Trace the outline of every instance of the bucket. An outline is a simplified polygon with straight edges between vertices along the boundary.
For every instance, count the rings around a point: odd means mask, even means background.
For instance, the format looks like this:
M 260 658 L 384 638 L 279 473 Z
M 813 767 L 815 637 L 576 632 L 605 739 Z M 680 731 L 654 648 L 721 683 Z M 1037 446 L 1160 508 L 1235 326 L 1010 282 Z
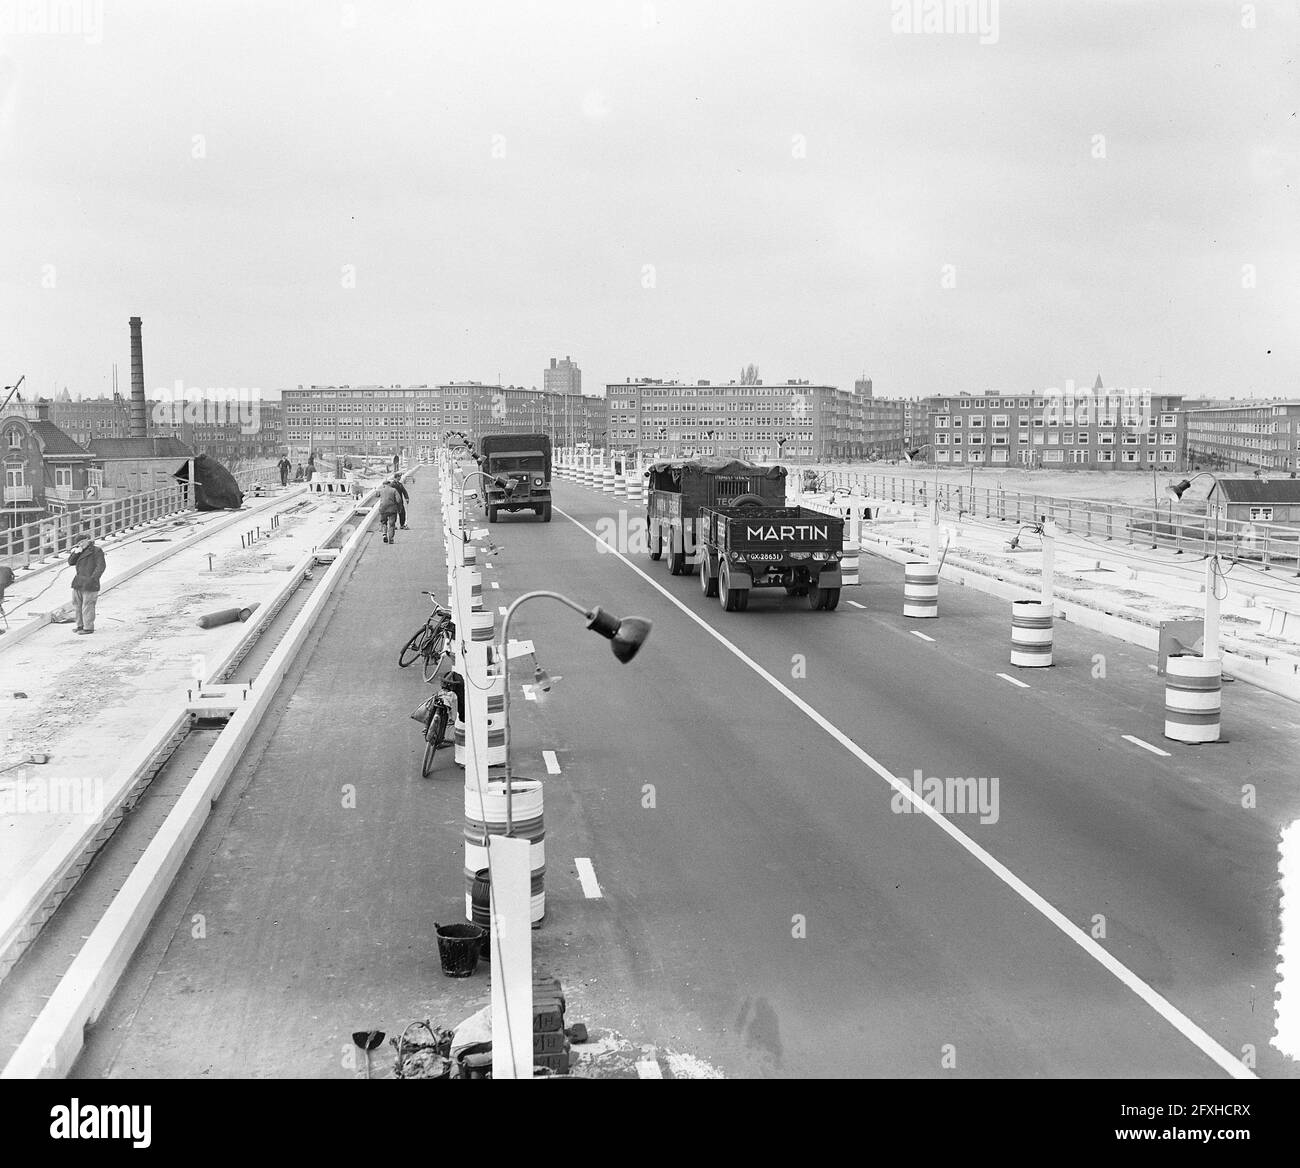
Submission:
M 436 934 L 442 970 L 447 977 L 464 978 L 473 975 L 477 968 L 481 943 L 485 932 L 480 926 L 473 924 L 455 924 L 443 926 L 435 923 Z

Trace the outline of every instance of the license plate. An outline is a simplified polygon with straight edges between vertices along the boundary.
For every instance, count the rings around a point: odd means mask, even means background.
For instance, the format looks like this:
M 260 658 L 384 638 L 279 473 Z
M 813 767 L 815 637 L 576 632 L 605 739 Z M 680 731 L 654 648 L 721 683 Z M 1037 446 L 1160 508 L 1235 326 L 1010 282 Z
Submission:
M 753 562 L 781 562 L 785 557 L 785 553 L 751 553 L 746 557 Z

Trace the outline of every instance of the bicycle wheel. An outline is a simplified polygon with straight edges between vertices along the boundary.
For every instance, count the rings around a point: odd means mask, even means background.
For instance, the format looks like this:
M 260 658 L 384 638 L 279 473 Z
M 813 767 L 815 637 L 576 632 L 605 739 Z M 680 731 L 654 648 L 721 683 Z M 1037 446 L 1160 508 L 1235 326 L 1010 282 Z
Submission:
M 398 665 L 404 668 L 412 664 L 420 655 L 430 632 L 429 625 L 426 623 L 415 633 L 399 653 Z
M 440 632 L 432 635 L 426 642 L 421 651 L 423 659 L 422 668 L 423 680 L 427 683 L 431 683 L 436 677 L 441 661 L 445 645 L 444 635 Z
M 426 734 L 426 743 L 422 766 L 422 777 L 428 777 L 432 769 L 438 746 L 441 742 L 446 728 L 447 720 L 447 709 L 440 705 L 435 711 L 430 721 Z

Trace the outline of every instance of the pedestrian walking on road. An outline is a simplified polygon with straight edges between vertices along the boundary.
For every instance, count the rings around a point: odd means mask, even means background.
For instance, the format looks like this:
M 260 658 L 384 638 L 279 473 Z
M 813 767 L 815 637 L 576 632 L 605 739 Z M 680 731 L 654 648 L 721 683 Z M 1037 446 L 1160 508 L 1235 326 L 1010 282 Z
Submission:
M 75 619 L 75 632 L 84 635 L 93 634 L 100 580 L 106 567 L 105 554 L 90 536 L 69 555 L 68 563 L 77 569 L 72 583 L 73 603 Z
M 282 455 L 278 465 L 280 475 L 281 485 L 286 487 L 288 479 L 292 466 L 287 456 Z
M 395 476 L 388 480 L 398 493 L 398 522 L 402 530 L 407 529 L 406 516 L 406 506 L 409 501 L 409 493 L 399 479 Z
M 316 470 L 314 452 L 309 454 L 309 455 L 306 471 L 307 482 L 312 480 Z
M 391 481 L 385 481 L 381 486 L 379 494 L 380 509 L 379 513 L 384 533 L 383 542 L 390 544 L 395 543 L 395 528 L 399 507 L 399 494 Z

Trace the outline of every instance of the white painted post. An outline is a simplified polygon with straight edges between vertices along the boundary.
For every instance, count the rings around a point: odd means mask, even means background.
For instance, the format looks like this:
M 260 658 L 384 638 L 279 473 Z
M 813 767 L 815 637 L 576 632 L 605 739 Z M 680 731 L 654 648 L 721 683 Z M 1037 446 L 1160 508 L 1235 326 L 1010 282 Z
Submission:
M 533 1075 L 533 1019 L 531 930 L 531 843 L 525 838 L 492 835 L 488 843 L 491 872 L 491 936 L 492 956 L 491 995 L 492 1033 L 492 1073 L 494 1079 L 531 1079 Z
M 1218 575 L 1218 555 L 1211 555 L 1205 562 L 1205 600 L 1204 619 L 1203 658 L 1207 660 L 1220 658 L 1219 615 L 1220 603 L 1216 590 Z
M 1050 613 L 1054 602 L 1054 571 L 1056 524 L 1050 521 L 1043 524 L 1043 557 L 1041 587 L 1042 591 L 1041 598 L 1044 609 Z
M 937 488 L 930 502 L 929 529 L 929 563 L 933 565 L 939 563 L 939 511 Z

